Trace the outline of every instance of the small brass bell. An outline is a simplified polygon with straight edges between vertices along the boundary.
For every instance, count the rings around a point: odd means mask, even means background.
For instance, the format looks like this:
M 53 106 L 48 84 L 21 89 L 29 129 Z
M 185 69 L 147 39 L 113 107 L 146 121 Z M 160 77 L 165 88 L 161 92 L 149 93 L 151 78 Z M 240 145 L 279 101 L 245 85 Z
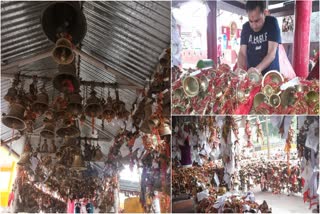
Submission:
M 200 87 L 200 90 L 204 92 L 208 89 L 209 83 L 210 82 L 208 78 L 207 77 L 203 75 L 203 76 L 200 77 L 200 79 L 198 79 Z
M 10 87 L 12 88 L 9 88 L 7 93 L 4 97 L 4 101 L 5 100 L 11 104 L 12 103 L 16 100 L 17 93 L 18 93 L 15 87 Z
M 110 92 L 108 92 L 108 96 L 106 104 L 103 107 L 103 112 L 102 114 L 104 118 L 105 118 L 107 122 L 111 122 L 112 120 L 115 116 L 115 111 L 113 109 L 113 103 L 112 99 L 110 95 Z
M 56 47 L 53 50 L 52 55 L 55 62 L 59 64 L 69 64 L 73 62 L 74 58 L 74 54 L 72 48 L 72 44 L 68 39 L 64 38 L 60 38 L 56 43 Z
M 29 141 L 26 141 L 26 142 L 23 153 L 22 154 L 20 159 L 17 163 L 17 164 L 22 166 L 31 165 L 30 159 L 32 154 L 32 149 L 30 144 Z
M 6 126 L 13 129 L 19 130 L 23 130 L 26 128 L 26 124 L 24 121 L 24 117 L 25 109 L 23 105 L 17 103 L 13 103 L 10 107 L 9 109 L 9 113 L 6 115 L 2 117 L 2 123 Z
M 41 136 L 45 138 L 50 139 L 54 138 L 54 131 L 55 127 L 53 123 L 46 123 L 45 126 L 40 133 Z
M 68 111 L 74 115 L 76 115 L 76 116 L 81 114 L 82 110 L 82 98 L 80 94 L 78 93 L 73 93 L 68 97 L 68 101 L 67 110 Z
M 49 97 L 47 93 L 43 92 L 41 92 L 41 93 L 37 95 L 37 99 L 32 105 L 32 110 L 36 113 L 42 115 L 48 108 L 49 101 Z
M 100 101 L 101 100 L 96 97 L 96 92 L 95 92 L 92 87 L 92 90 L 90 94 L 91 95 L 87 100 L 87 102 L 85 108 L 85 113 L 86 115 L 91 117 L 95 117 L 99 116 L 102 112 L 102 107 Z
M 31 165 L 30 158 L 31 158 L 31 154 L 29 153 L 23 153 L 21 156 L 20 160 L 17 162 L 17 164 L 22 166 Z
M 279 95 L 275 94 L 271 95 L 269 99 L 270 105 L 271 105 L 276 108 L 281 104 L 281 99 Z
M 173 99 L 181 99 L 185 96 L 184 95 L 183 87 L 181 87 L 177 88 L 177 89 L 173 91 Z
M 115 91 L 116 97 L 116 98 L 113 102 L 113 109 L 118 117 L 121 119 L 123 119 L 125 115 L 123 115 L 125 110 L 125 103 L 119 99 L 119 91 L 117 90 Z
M 87 168 L 84 161 L 83 162 L 83 158 L 82 155 L 77 154 L 79 155 L 74 155 L 74 158 L 72 164 L 71 169 L 81 171 L 86 170 Z
M 93 159 L 95 161 L 101 161 L 103 158 L 103 154 L 100 149 L 99 146 L 97 149 L 96 147 L 95 154 L 95 155 Z
M 270 97 L 274 92 L 273 88 L 269 85 L 265 85 L 262 90 L 263 90 L 263 92 L 266 96 Z
M 79 137 L 80 133 L 80 132 L 79 128 L 76 127 L 75 122 L 76 121 L 64 120 L 65 121 L 61 124 L 60 125 L 56 132 L 57 135 L 63 138 L 66 137 L 72 138 Z
M 193 97 L 197 95 L 200 91 L 200 87 L 199 83 L 198 78 L 190 76 L 184 79 L 182 83 L 183 87 L 183 89 L 185 93 L 188 97 Z
M 319 102 L 319 93 L 318 93 L 314 91 L 309 91 L 306 95 L 305 100 L 307 101 L 308 105 L 312 105 L 318 102 Z
M 71 93 L 79 91 L 80 86 L 80 82 L 77 76 L 76 75 L 76 69 L 74 64 L 70 64 L 66 65 L 59 65 L 58 70 L 59 70 L 57 74 L 56 73 L 53 79 L 53 84 L 54 88 L 61 92 L 66 93 Z

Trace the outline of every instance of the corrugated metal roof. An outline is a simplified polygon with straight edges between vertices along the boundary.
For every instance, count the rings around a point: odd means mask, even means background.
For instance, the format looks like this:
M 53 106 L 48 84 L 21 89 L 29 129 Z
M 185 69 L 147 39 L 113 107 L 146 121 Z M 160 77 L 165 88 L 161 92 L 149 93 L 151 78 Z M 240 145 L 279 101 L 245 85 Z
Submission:
M 158 62 L 158 57 L 161 53 L 163 49 L 169 47 L 170 43 L 170 2 L 141 2 L 126 1 L 116 2 L 89 1 L 83 3 L 83 12 L 86 18 L 87 24 L 87 33 L 81 44 L 81 50 L 86 53 L 97 58 L 106 65 L 123 74 L 129 79 L 137 83 L 141 86 L 146 86 L 146 79 L 149 78 L 154 71 Z M 42 12 L 50 2 L 16 1 L 1 1 L 1 65 L 3 66 L 19 60 L 37 55 L 54 46 L 53 42 L 49 41 L 43 32 L 40 22 L 40 17 Z M 89 81 L 108 82 L 113 83 L 116 79 L 114 75 L 98 68 L 86 61 L 80 58 L 80 79 Z M 53 76 L 57 71 L 58 65 L 49 57 L 19 68 L 22 74 L 45 76 Z M 120 99 L 126 103 L 127 110 L 130 110 L 132 104 L 136 98 L 136 91 L 128 89 L 120 89 L 119 92 Z M 8 103 L 2 99 L 11 85 L 11 81 L 7 79 L 1 78 L 1 111 L 7 113 L 8 109 Z M 1 139 L 6 140 L 11 137 L 12 131 L 1 124 Z M 105 123 L 106 135 L 115 135 L 120 126 L 111 126 Z M 46 86 L 50 98 L 58 93 L 52 86 L 50 81 Z M 108 89 L 96 88 L 97 94 L 100 98 L 101 90 L 106 98 Z M 28 80 L 25 84 L 25 89 L 27 89 L 32 80 Z M 101 121 L 97 119 L 97 128 L 101 129 Z M 110 90 L 112 98 L 115 98 L 114 90 Z M 37 126 L 42 125 L 37 123 Z

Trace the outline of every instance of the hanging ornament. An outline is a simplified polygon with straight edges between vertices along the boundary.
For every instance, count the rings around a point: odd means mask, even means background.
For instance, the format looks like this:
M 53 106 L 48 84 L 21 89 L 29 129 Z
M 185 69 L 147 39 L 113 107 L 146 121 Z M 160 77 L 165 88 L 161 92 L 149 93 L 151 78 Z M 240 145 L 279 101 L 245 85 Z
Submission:
M 257 130 L 257 140 L 258 144 L 260 139 L 262 141 L 262 145 L 264 145 L 264 136 L 261 123 L 260 122 L 258 118 L 257 118 L 256 122 Z

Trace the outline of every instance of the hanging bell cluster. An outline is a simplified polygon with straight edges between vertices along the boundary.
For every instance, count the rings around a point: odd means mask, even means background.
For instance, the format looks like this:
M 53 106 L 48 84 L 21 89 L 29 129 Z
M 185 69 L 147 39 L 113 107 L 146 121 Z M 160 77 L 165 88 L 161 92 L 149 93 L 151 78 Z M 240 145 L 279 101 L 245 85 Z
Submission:
M 120 119 L 124 119 L 128 117 L 129 113 L 126 109 L 125 107 L 125 103 L 119 99 L 119 91 L 117 90 L 115 91 L 116 97 L 116 98 L 113 102 L 113 108 L 117 117 Z
M 8 91 L 4 98 L 9 104 L 9 110 L 8 114 L 3 114 L 2 117 L 2 123 L 6 126 L 12 129 L 19 130 L 24 130 L 26 127 L 26 123 L 24 120 L 26 108 L 25 109 L 26 104 L 26 100 L 24 98 L 24 93 L 22 89 L 21 88 L 18 92 L 17 88 L 19 81 L 20 83 L 19 75 L 20 74 L 16 75 L 11 88 Z
M 107 101 L 103 107 L 103 110 L 102 115 L 104 119 L 108 122 L 111 122 L 114 118 L 116 113 L 115 112 L 113 109 L 113 101 L 110 95 L 110 92 L 108 92 L 108 94 Z
M 87 23 L 84 15 L 80 7 L 80 3 L 75 1 L 76 2 L 56 2 L 49 4 L 47 8 L 43 12 L 41 18 L 41 24 L 44 32 L 48 38 L 48 39 L 57 44 L 53 50 L 52 55 L 54 60 L 59 64 L 68 64 L 72 63 L 74 59 L 73 46 L 79 44 L 83 40 L 86 33 Z M 59 14 L 58 16 L 55 14 Z

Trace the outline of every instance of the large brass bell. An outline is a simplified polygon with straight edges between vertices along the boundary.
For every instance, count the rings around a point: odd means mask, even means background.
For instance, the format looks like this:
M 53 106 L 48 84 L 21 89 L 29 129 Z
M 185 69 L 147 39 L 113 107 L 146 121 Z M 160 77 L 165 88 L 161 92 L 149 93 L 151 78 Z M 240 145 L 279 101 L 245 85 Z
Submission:
M 62 124 L 61 123 L 56 133 L 57 135 L 63 138 L 66 137 L 72 138 L 79 137 L 80 133 L 79 127 L 78 129 L 75 124 L 77 122 L 74 120 L 64 120 Z
M 95 117 L 99 116 L 102 112 L 102 107 L 100 101 L 100 99 L 96 97 L 96 92 L 92 89 L 90 96 L 87 100 L 87 102 L 85 108 L 85 113 L 86 115 L 91 117 Z
M 25 108 L 24 106 L 18 103 L 13 103 L 10 107 L 9 109 L 9 113 L 6 115 L 2 117 L 2 123 L 6 126 L 13 129 L 20 130 L 24 130 L 26 127 L 26 122 L 25 124 L 24 119 Z
M 72 44 L 69 40 L 64 38 L 60 38 L 56 43 L 56 45 L 52 52 L 52 56 L 55 62 L 59 64 L 69 64 L 73 62 L 74 58 L 74 54 L 72 48 Z
M 32 108 L 33 112 L 37 113 L 37 114 L 41 115 L 48 109 L 49 105 L 48 106 L 49 102 L 49 98 L 48 94 L 43 91 L 42 93 L 41 91 L 41 93 L 37 95 L 37 100 L 32 104 Z
M 65 93 L 71 93 L 76 92 L 78 91 L 80 86 L 80 82 L 77 76 L 76 75 L 76 69 L 74 65 L 72 64 L 68 64 L 70 65 L 59 65 L 58 69 L 58 73 L 56 73 L 53 79 L 53 86 L 59 91 Z
M 108 91 L 108 96 L 106 104 L 103 107 L 103 113 L 102 113 L 104 120 L 105 118 L 107 122 L 111 122 L 112 120 L 115 116 L 115 111 L 113 109 L 113 102 L 109 92 Z
M 185 93 L 188 97 L 192 97 L 197 96 L 200 90 L 200 86 L 197 78 L 195 77 L 189 76 L 184 79 L 182 85 L 183 85 L 183 89 Z
M 256 94 L 254 98 L 253 104 L 254 108 L 256 108 L 262 103 L 269 103 L 269 101 L 268 97 L 264 94 L 260 92 Z
M 4 101 L 5 100 L 11 104 L 12 103 L 16 100 L 17 92 L 16 88 L 14 87 L 10 87 L 12 88 L 9 88 L 7 93 L 4 97 Z
M 45 126 L 40 133 L 41 136 L 45 138 L 51 139 L 54 138 L 54 131 L 55 127 L 53 123 L 48 122 L 48 123 L 45 124 Z
M 68 98 L 67 111 L 71 113 L 76 116 L 81 114 L 82 112 L 82 98 L 80 94 L 78 93 L 73 93 L 71 94 L 70 94 Z
M 41 18 L 41 24 L 44 32 L 49 39 L 50 40 L 55 43 L 58 39 L 67 35 L 71 36 L 72 40 L 71 39 L 72 43 L 76 45 L 80 43 L 83 39 L 86 33 L 86 20 L 80 6 L 80 2 L 74 1 L 61 2 L 56 2 L 49 4 L 47 8 L 43 12 Z
M 75 170 L 82 171 L 87 169 L 85 163 L 81 154 L 76 154 L 78 155 L 74 155 L 74 158 L 72 164 L 71 169 Z

